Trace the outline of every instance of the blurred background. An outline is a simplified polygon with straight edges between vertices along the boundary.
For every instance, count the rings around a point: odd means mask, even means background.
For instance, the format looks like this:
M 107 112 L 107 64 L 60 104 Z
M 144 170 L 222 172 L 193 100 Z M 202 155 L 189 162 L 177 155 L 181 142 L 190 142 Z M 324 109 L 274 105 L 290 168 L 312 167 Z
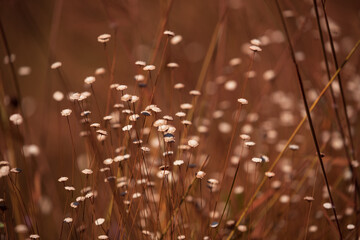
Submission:
M 180 66 L 175 75 L 175 82 L 185 83 L 185 92 L 195 88 L 216 27 L 219 22 L 223 23 L 217 35 L 217 43 L 209 65 L 204 86 L 200 89 L 205 94 L 203 106 L 208 102 L 217 101 L 213 108 L 207 107 L 203 115 L 212 121 L 209 126 L 212 137 L 208 139 L 209 146 L 225 146 L 229 143 L 231 124 L 230 120 L 235 109 L 233 103 L 240 95 L 240 86 L 249 67 L 251 53 L 248 48 L 252 39 L 260 39 L 263 51 L 256 56 L 253 66 L 254 73 L 250 79 L 244 97 L 251 103 L 246 113 L 258 120 L 249 126 L 259 142 L 267 133 L 261 122 L 269 119 L 273 122 L 283 122 L 277 125 L 276 139 L 257 146 L 257 151 L 272 156 L 278 151 L 277 143 L 284 143 L 302 116 L 302 101 L 293 65 L 290 59 L 277 10 L 273 0 L 175 0 L 171 1 L 157 0 L 0 0 L 0 17 L 3 33 L 0 43 L 0 73 L 5 109 L 9 115 L 18 112 L 18 105 L 22 103 L 29 128 L 29 133 L 24 140 L 26 145 L 35 144 L 41 149 L 38 162 L 38 200 L 42 219 L 40 227 L 45 239 L 54 239 L 59 230 L 59 223 L 63 219 L 61 205 L 64 198 L 56 181 L 58 177 L 70 174 L 66 163 L 71 157 L 71 147 L 65 121 L 59 117 L 61 109 L 72 106 L 67 100 L 57 104 L 51 97 L 55 91 L 66 91 L 57 72 L 49 67 L 56 61 L 62 62 L 61 70 L 70 92 L 83 91 L 85 77 L 95 74 L 95 70 L 102 67 L 106 70 L 105 76 L 97 79 L 94 89 L 100 106 L 105 107 L 109 82 L 108 75 L 110 62 L 115 58 L 114 83 L 129 85 L 129 91 L 136 93 L 134 75 L 138 74 L 134 61 L 141 60 L 158 66 L 165 42 L 162 38 L 159 44 L 160 53 L 154 57 L 158 37 L 165 28 L 182 37 L 182 41 L 175 45 L 169 43 L 164 62 L 177 62 Z M 314 100 L 327 81 L 312 1 L 300 1 L 280 0 L 282 9 L 290 31 L 308 93 L 309 103 Z M 340 64 L 360 37 L 360 0 L 326 0 L 326 7 L 334 38 Z M 359 64 L 360 54 L 355 54 L 343 72 L 344 86 L 346 86 L 354 132 L 359 134 L 360 126 L 358 118 L 360 86 Z M 314 113 L 315 124 L 320 133 L 324 127 L 324 119 L 330 120 L 326 127 L 330 135 L 337 130 L 330 104 L 330 95 L 327 94 Z M 170 115 L 178 111 L 168 110 L 171 93 L 170 73 L 166 72 L 159 77 L 161 82 L 154 102 Z M 21 103 L 15 103 L 17 95 L 10 64 L 12 58 L 22 97 Z M 286 100 L 291 105 L 282 116 L 282 109 L 267 103 L 275 98 Z M 296 140 L 305 145 L 306 152 L 311 154 L 315 151 L 311 141 L 303 141 L 310 138 L 309 133 L 300 135 Z M 227 150 L 226 146 L 206 150 L 215 159 L 223 159 Z M 220 81 L 236 80 L 237 84 L 234 89 L 226 90 L 216 87 Z M 339 158 L 341 167 L 344 154 L 339 147 L 330 146 L 327 153 Z M 111 33 L 111 39 L 105 48 L 96 38 L 103 33 Z M 232 58 L 240 58 L 240 65 L 235 69 L 228 64 Z M 76 144 L 80 157 L 84 147 L 79 140 Z M 0 135 L 1 151 L 5 151 L 5 140 Z M 12 55 L 9 59 L 5 45 L 4 36 Z M 216 162 L 211 162 L 208 169 L 217 169 Z M 191 97 L 186 95 L 182 102 L 191 102 Z M 75 135 L 80 131 L 73 123 Z M 360 136 L 355 134 L 354 139 L 357 144 Z M 181 100 L 176 100 L 175 105 L 181 104 Z M 327 44 L 329 58 L 331 52 Z

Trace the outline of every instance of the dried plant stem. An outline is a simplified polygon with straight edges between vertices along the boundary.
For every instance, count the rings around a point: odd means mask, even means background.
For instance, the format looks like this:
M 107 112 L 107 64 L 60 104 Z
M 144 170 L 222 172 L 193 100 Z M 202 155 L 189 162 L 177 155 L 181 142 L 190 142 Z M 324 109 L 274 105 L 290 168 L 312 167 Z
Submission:
M 71 129 L 70 122 L 68 117 L 66 117 L 68 126 L 71 139 L 72 149 L 73 147 L 72 156 L 72 185 L 74 185 L 75 170 L 75 166 L 76 152 L 74 143 Z
M 337 226 L 340 239 L 343 239 L 342 235 L 339 221 L 337 215 L 335 207 L 335 205 L 331 192 L 330 187 L 322 158 L 322 156 L 316 135 L 312 120 L 307 101 L 304 87 L 300 72 L 298 65 L 296 61 L 294 49 L 291 42 L 286 24 L 283 16 L 281 10 L 278 0 L 276 0 L 276 5 L 281 18 L 281 20 L 285 33 L 288 42 L 292 60 L 294 64 L 296 70 L 298 82 L 300 86 L 301 92 L 308 121 L 316 150 L 319 160 L 322 171 L 329 196 L 331 204 L 332 204 L 332 208 Z
M 310 108 L 309 111 L 311 113 L 322 97 L 340 72 L 349 60 L 353 55 L 360 45 L 360 40 L 358 40 L 354 47 L 351 50 L 341 65 L 334 74 L 331 79 L 322 90 L 319 95 Z M 283 155 L 290 144 L 302 126 L 305 122 L 307 118 L 306 116 L 302 118 L 302 119 L 293 132 L 284 146 L 282 150 L 275 159 L 274 161 L 268 170 L 268 171 L 272 171 L 280 159 Z M 266 177 L 264 176 L 257 188 L 255 192 L 250 199 L 235 225 L 236 226 L 238 226 L 241 222 L 252 203 L 255 199 L 257 194 L 261 189 L 265 183 L 266 181 Z M 230 240 L 234 234 L 235 233 L 235 229 L 233 229 L 227 238 L 227 240 Z

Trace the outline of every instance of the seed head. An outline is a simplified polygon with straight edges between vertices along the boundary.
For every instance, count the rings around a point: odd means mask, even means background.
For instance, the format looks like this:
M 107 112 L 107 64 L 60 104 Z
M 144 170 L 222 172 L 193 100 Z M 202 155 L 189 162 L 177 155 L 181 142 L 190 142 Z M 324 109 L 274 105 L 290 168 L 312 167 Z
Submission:
M 95 71 L 95 75 L 101 75 L 105 74 L 106 71 L 105 68 L 100 67 L 102 68 L 97 68 Z
M 58 102 L 62 101 L 64 97 L 64 94 L 62 92 L 58 91 L 57 91 L 53 93 L 53 99 Z
M 70 109 L 65 109 L 61 111 L 61 115 L 66 117 L 70 116 L 70 115 L 72 112 L 72 110 Z
M 86 175 L 89 175 L 93 173 L 94 172 L 90 169 L 86 169 L 82 170 L 82 173 Z
M 147 65 L 142 69 L 145 71 L 152 71 L 156 69 L 157 68 L 153 65 Z
M 248 103 L 248 101 L 247 100 L 243 98 L 239 98 L 237 101 L 242 105 L 247 105 Z
M 172 37 L 170 42 L 171 42 L 172 45 L 176 45 L 181 42 L 183 38 L 182 37 L 181 35 L 177 35 L 173 37 Z
M 206 173 L 202 171 L 198 171 L 196 174 L 196 178 L 201 179 L 203 179 L 205 177 Z
M 109 34 L 101 34 L 103 35 L 99 35 L 97 39 L 99 41 L 97 42 L 104 43 L 105 43 L 109 41 L 111 37 L 111 35 Z
M 55 63 L 51 64 L 51 69 L 56 69 L 61 67 L 62 65 L 62 63 L 60 62 L 53 62 Z
M 89 85 L 93 84 L 95 81 L 96 80 L 94 76 L 89 76 L 85 78 L 84 82 Z
M 19 114 L 12 114 L 9 118 L 9 119 L 14 125 L 18 125 L 22 124 L 23 120 L 22 116 Z
M 262 50 L 259 46 L 253 45 L 252 45 L 249 47 L 251 51 L 252 50 L 254 52 L 261 52 Z
M 169 36 L 170 37 L 174 37 L 175 36 L 174 32 L 167 30 L 165 30 L 163 34 Z
M 195 140 L 195 139 L 191 139 L 188 141 L 188 145 L 193 148 L 197 147 L 199 145 L 198 141 Z
M 99 218 L 95 220 L 95 225 L 99 226 L 103 224 L 105 221 L 105 219 L 103 218 Z

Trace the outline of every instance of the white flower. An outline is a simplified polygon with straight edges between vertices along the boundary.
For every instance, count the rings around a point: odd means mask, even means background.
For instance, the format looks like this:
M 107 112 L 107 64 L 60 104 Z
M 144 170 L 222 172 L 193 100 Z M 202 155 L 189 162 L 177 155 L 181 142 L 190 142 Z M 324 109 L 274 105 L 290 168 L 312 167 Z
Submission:
M 248 104 L 248 101 L 247 100 L 243 98 L 239 98 L 237 101 L 241 104 L 244 105 Z
M 153 65 L 147 65 L 142 69 L 145 71 L 151 71 L 156 69 L 157 68 Z
M 23 120 L 22 116 L 21 115 L 16 113 L 17 114 L 12 114 L 9 118 L 9 119 L 14 125 L 18 125 L 22 124 Z
M 90 169 L 86 169 L 82 170 L 82 173 L 86 175 L 89 175 L 93 173 L 94 172 Z
M 64 94 L 62 92 L 58 91 L 57 91 L 53 93 L 53 98 L 54 100 L 59 102 L 63 100 L 64 96 Z
M 188 145 L 193 148 L 197 147 L 199 145 L 198 141 L 194 140 L 195 139 L 191 139 L 188 141 Z
M 198 171 L 196 174 L 196 178 L 201 179 L 203 179 L 205 177 L 206 173 L 203 171 Z
M 111 35 L 109 34 L 103 34 L 99 36 L 98 36 L 97 40 L 99 41 L 97 42 L 104 43 L 105 43 L 109 41 L 111 37 Z
M 96 81 L 96 80 L 94 76 L 90 76 L 86 77 L 84 81 L 85 83 L 90 85 Z
M 63 116 L 67 116 L 66 117 L 70 115 L 72 112 L 72 110 L 70 109 L 65 109 L 61 111 L 61 115 Z
M 98 225 L 102 225 L 105 221 L 105 219 L 103 218 L 99 218 L 95 220 L 95 225 L 100 226 Z
M 73 222 L 73 219 L 70 217 L 66 217 L 64 220 L 64 222 L 69 223 Z
M 62 66 L 62 63 L 60 62 L 55 62 L 51 65 L 51 69 L 56 69 Z
M 174 32 L 167 30 L 165 30 L 163 34 L 171 37 L 175 36 Z

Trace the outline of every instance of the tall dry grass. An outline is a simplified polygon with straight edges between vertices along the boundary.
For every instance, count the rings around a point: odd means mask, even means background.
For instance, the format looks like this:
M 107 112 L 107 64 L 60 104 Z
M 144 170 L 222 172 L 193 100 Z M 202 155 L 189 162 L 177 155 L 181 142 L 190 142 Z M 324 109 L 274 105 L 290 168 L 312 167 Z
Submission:
M 318 0 L 298 2 L 277 0 L 263 1 L 105 1 L 71 2 L 59 0 L 30 2 L 16 1 L 0 1 L 1 64 L 0 71 L 1 120 L 0 137 L 0 239 L 260 239 L 359 239 L 359 219 L 358 146 L 360 94 L 359 54 L 360 34 L 358 27 L 360 5 L 355 1 L 339 2 Z

